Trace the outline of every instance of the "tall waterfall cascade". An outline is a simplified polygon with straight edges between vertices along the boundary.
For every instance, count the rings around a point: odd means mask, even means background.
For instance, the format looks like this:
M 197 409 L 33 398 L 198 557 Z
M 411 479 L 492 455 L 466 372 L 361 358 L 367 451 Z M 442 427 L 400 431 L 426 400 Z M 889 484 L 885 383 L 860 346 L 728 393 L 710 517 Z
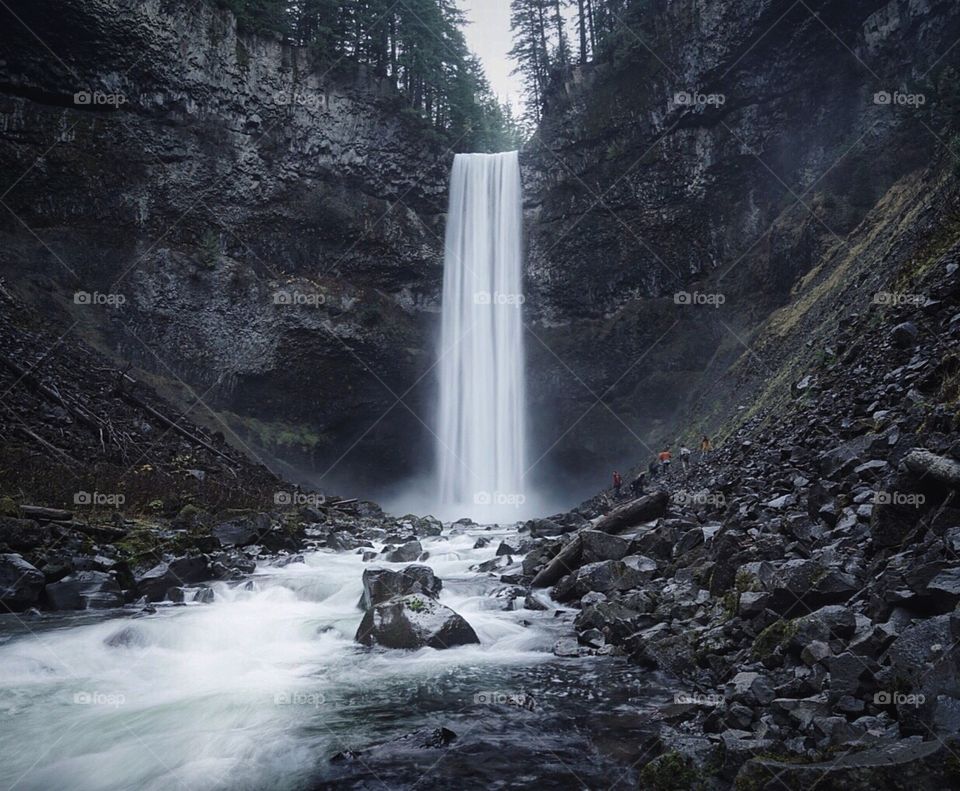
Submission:
M 524 481 L 527 459 L 522 273 L 522 192 L 518 153 L 456 155 L 453 166 L 446 234 L 441 338 L 439 350 L 438 477 L 441 506 L 448 512 L 478 518 L 508 518 L 526 503 Z

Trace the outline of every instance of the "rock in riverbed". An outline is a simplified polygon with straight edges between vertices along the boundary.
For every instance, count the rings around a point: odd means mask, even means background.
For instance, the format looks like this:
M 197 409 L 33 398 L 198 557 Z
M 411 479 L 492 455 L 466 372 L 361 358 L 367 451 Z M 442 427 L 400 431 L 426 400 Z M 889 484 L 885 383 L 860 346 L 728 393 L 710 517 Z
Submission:
M 424 647 L 443 649 L 466 644 L 479 644 L 479 639 L 471 626 L 458 613 L 424 595 L 413 594 L 394 598 L 376 605 L 367 610 L 356 634 L 357 642 L 369 646 L 377 645 L 388 648 L 417 649 Z
M 396 596 L 404 596 L 412 594 L 419 594 L 436 600 L 442 588 L 442 582 L 429 567 L 420 565 L 411 565 L 400 571 L 385 569 L 366 569 L 363 574 L 363 594 L 358 604 L 360 609 L 367 610 Z
M 124 602 L 123 593 L 113 576 L 103 571 L 80 571 L 72 574 L 58 582 L 47 585 L 45 589 L 45 596 L 52 610 L 102 609 L 121 606 Z
M 43 589 L 45 575 L 17 554 L 2 554 L 0 558 L 0 603 L 12 610 L 17 611 L 25 609 L 36 603 Z

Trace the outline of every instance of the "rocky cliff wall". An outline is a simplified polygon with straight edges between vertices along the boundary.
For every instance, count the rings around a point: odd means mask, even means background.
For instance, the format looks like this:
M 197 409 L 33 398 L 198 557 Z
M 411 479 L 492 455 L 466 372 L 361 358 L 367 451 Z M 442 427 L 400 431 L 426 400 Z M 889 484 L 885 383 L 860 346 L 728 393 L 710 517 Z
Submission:
M 895 218 L 876 209 L 894 185 L 911 184 L 915 191 L 953 165 L 948 149 L 957 130 L 957 51 L 960 21 L 955 3 L 866 0 L 842 3 L 714 2 L 652 2 L 643 28 L 621 33 L 632 45 L 617 63 L 577 69 L 555 87 L 542 128 L 524 154 L 530 255 L 528 287 L 535 414 L 540 445 L 557 444 L 540 465 L 555 465 L 551 474 L 604 483 L 610 465 L 640 462 L 668 442 L 694 441 L 699 431 L 714 432 L 749 411 L 759 388 L 779 374 L 787 343 L 765 347 L 766 366 L 758 365 L 753 345 L 774 313 L 800 299 L 810 272 L 828 275 L 871 230 Z M 875 259 L 882 276 L 886 258 Z
M 442 221 L 451 141 L 441 140 L 405 109 L 389 85 L 338 64 L 315 64 L 307 52 L 268 38 L 238 34 L 234 17 L 208 3 L 107 0 L 10 2 L 1 12 L 0 161 L 4 173 L 1 266 L 26 299 L 65 331 L 79 333 L 119 360 L 135 363 L 160 389 L 231 439 L 318 475 L 330 469 L 353 480 L 373 456 L 381 482 L 426 462 L 421 424 L 428 387 L 410 388 L 429 371 L 442 268 Z M 75 304 L 75 291 L 114 296 L 103 305 Z

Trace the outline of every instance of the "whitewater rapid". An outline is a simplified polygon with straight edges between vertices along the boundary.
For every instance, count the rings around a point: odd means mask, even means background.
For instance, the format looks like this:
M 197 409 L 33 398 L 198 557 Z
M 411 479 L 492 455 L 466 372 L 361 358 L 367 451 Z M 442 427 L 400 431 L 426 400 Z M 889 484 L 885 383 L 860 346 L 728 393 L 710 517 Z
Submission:
M 497 593 L 509 588 L 492 575 L 470 571 L 471 566 L 493 558 L 500 540 L 516 541 L 515 529 L 455 528 L 442 537 L 421 539 L 430 566 L 444 583 L 440 601 L 465 616 L 482 643 L 448 650 L 392 651 L 362 649 L 352 641 L 362 614 L 357 607 L 365 567 L 401 568 L 407 564 L 363 563 L 360 554 L 322 550 L 305 554 L 305 563 L 259 569 L 248 581 L 214 583 L 214 603 L 158 607 L 156 613 L 135 617 L 117 612 L 4 617 L 0 659 L 0 715 L 5 723 L 0 741 L 0 784 L 20 789 L 308 788 L 327 772 L 329 756 L 432 724 L 430 709 L 467 710 L 476 704 L 476 696 L 488 690 L 521 691 L 505 679 L 507 671 L 525 672 L 553 659 L 549 649 L 561 632 L 553 613 L 504 609 L 507 600 Z M 480 535 L 490 540 L 485 548 L 473 549 Z

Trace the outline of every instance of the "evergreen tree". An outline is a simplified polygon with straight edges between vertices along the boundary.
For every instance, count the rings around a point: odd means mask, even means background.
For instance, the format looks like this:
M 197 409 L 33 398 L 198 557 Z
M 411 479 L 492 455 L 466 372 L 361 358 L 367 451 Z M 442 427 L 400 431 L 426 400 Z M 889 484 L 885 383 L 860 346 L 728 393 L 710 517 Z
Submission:
M 528 127 L 539 125 L 549 84 L 557 71 L 566 68 L 573 60 L 571 41 L 575 35 L 579 43 L 578 60 L 581 65 L 597 61 L 610 64 L 616 69 L 630 66 L 649 55 L 642 41 L 653 37 L 645 30 L 649 15 L 650 0 L 511 0 L 511 20 L 514 42 L 510 55 L 517 65 L 515 73 L 522 75 L 527 92 L 527 102 L 524 121 Z M 575 9 L 573 19 L 568 21 L 564 13 L 565 8 Z
M 514 44 L 509 56 L 517 62 L 516 73 L 522 76 L 527 93 L 526 106 L 526 120 L 534 125 L 539 123 L 543 107 L 543 99 L 549 77 L 550 61 L 547 45 L 547 38 L 544 9 L 545 0 L 511 0 L 511 24 L 514 36 Z
M 391 79 L 411 109 L 425 117 L 438 132 L 461 142 L 458 149 L 493 150 L 514 139 L 516 130 L 505 127 L 508 119 L 492 94 L 479 62 L 470 54 L 462 31 L 466 19 L 455 0 L 338 0 L 214 0 L 235 13 L 240 29 L 255 32 L 276 31 L 292 44 L 309 47 L 321 63 L 338 61 L 366 66 L 377 76 Z

